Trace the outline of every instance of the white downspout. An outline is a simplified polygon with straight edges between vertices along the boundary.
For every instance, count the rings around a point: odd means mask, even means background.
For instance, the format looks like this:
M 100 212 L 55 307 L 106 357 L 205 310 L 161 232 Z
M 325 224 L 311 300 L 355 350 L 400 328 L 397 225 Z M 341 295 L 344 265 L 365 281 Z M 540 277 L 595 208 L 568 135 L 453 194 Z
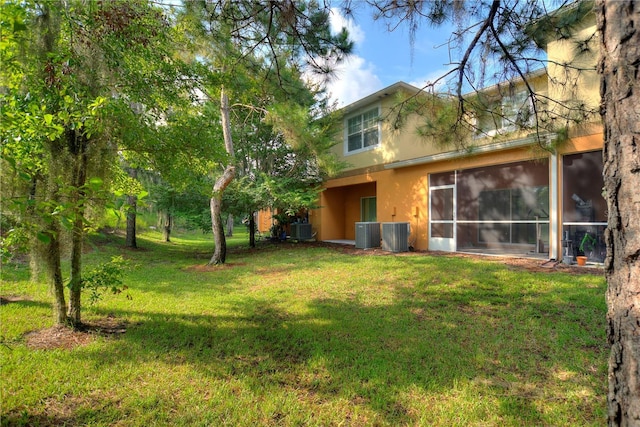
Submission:
M 550 240 L 549 257 L 557 261 L 561 260 L 558 246 L 559 242 L 559 234 L 558 234 L 560 225 L 559 220 L 558 202 L 559 198 L 559 187 L 560 189 L 558 164 L 559 158 L 556 151 L 554 150 L 550 158 L 551 167 L 550 198 L 550 213 L 549 226 L 550 234 L 549 238 Z

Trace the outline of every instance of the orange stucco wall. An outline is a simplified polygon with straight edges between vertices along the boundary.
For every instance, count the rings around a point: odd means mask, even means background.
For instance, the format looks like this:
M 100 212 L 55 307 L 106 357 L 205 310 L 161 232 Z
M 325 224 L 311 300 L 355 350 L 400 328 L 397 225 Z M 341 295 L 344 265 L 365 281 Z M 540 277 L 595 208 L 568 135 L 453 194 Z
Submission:
M 310 216 L 310 221 L 318 233 L 319 240 L 355 239 L 355 222 L 360 221 L 360 202 L 362 197 L 369 197 L 376 196 L 376 182 L 359 183 L 356 179 L 354 184 L 341 187 L 326 188 L 321 194 L 320 208 L 313 211 Z
M 266 209 L 258 212 L 256 216 L 256 225 L 261 234 L 265 235 L 269 235 L 270 229 L 273 223 L 272 214 L 274 213 L 270 210 Z
M 559 149 L 559 154 L 573 153 L 601 149 L 603 146 L 604 136 L 600 127 L 595 128 L 593 133 L 586 135 L 574 137 Z
M 377 222 L 409 222 L 411 227 L 410 244 L 418 250 L 428 250 L 428 174 L 500 164 L 551 156 L 529 147 L 499 151 L 395 169 L 386 169 L 327 181 L 321 197 L 320 208 L 312 213 L 312 222 L 320 240 L 355 239 L 355 222 L 360 221 L 360 197 L 377 196 Z M 603 140 L 602 132 L 575 138 L 563 146 L 561 154 L 601 149 Z

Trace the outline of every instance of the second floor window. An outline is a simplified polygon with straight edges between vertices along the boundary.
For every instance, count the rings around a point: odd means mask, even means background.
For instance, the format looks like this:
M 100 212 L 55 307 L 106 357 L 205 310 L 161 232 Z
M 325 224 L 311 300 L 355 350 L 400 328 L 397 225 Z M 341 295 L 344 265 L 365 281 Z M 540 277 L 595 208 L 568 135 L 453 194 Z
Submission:
M 478 116 L 476 122 L 478 136 L 491 136 L 513 131 L 523 127 L 531 125 L 532 113 L 531 102 L 528 93 L 523 91 L 504 97 L 500 100 L 488 101 Z
M 379 118 L 378 107 L 366 111 L 361 114 L 351 117 L 347 121 L 347 152 L 350 153 L 366 149 L 367 148 L 379 145 Z

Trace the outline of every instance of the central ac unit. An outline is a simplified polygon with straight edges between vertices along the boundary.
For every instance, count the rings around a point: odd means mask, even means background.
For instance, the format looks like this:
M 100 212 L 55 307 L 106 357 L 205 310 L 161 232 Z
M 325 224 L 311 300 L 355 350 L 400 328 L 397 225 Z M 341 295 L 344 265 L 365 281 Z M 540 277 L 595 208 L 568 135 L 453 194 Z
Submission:
M 355 229 L 356 241 L 355 248 L 366 249 L 371 248 L 380 247 L 380 223 L 376 222 L 355 222 Z
M 382 223 L 382 249 L 386 251 L 395 252 L 405 252 L 409 250 L 409 246 L 410 222 L 388 222 L 386 223 Z
M 312 224 L 308 223 L 292 223 L 290 226 L 290 235 L 291 239 L 296 240 L 308 240 L 312 239 Z

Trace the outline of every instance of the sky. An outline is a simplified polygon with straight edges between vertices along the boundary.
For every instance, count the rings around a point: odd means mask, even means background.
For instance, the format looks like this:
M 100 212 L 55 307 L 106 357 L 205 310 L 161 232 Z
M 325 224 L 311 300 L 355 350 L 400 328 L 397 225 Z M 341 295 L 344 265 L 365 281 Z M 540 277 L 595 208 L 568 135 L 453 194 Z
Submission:
M 393 32 L 388 32 L 385 22 L 372 20 L 370 11 L 357 11 L 354 18 L 347 18 L 337 9 L 332 9 L 331 19 L 332 29 L 336 32 L 346 26 L 354 45 L 354 52 L 347 60 L 336 68 L 335 75 L 326 87 L 339 108 L 343 107 L 395 83 L 401 81 L 421 88 L 428 81 L 433 81 L 451 68 L 447 42 L 451 33 L 450 27 L 434 28 L 425 25 L 418 30 L 412 50 L 408 29 L 405 27 L 396 28 Z

